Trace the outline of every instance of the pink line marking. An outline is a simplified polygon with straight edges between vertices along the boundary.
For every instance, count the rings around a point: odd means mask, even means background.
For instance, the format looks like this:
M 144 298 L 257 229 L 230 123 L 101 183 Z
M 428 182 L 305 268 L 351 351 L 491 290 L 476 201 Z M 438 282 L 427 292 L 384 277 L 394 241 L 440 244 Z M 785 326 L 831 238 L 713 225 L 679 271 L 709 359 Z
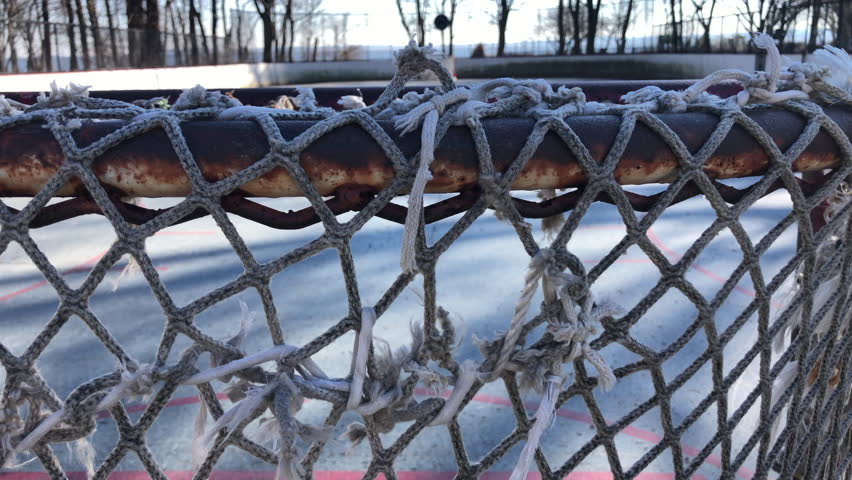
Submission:
M 655 444 L 663 440 L 663 437 L 656 433 L 633 426 L 628 426 L 620 431 L 626 435 Z M 557 416 L 582 423 L 593 425 L 593 418 L 588 414 L 563 408 L 556 411 Z M 508 398 L 486 394 L 476 394 L 472 401 L 511 408 L 512 404 Z M 165 407 L 175 407 L 200 403 L 200 398 L 196 396 L 175 398 L 167 403 Z M 705 463 L 721 469 L 722 465 L 722 459 L 716 455 L 711 454 L 705 459 Z M 687 456 L 697 456 L 701 449 L 684 444 L 680 445 Z M 149 404 L 141 404 L 133 404 L 126 407 L 128 413 L 143 412 Z M 754 476 L 752 471 L 742 466 L 737 475 L 746 480 L 750 480 Z M 524 407 L 529 411 L 535 411 L 538 407 L 538 402 L 524 402 Z M 432 395 L 431 390 L 419 387 L 414 390 L 417 395 Z M 577 480 L 594 480 L 606 478 L 612 479 L 611 474 L 607 472 L 608 477 L 577 477 Z M 98 413 L 97 419 L 108 418 L 112 415 L 107 411 Z M 636 478 L 651 480 L 673 478 L 675 477 L 640 477 Z M 226 394 L 220 393 L 216 397 L 222 400 L 227 398 Z M 440 394 L 445 398 L 449 396 L 451 389 Z M 692 479 L 703 479 L 703 476 L 693 476 Z M 649 474 L 653 475 L 669 475 L 667 474 Z M 566 478 L 574 480 L 570 475 Z M 607 420 L 608 425 L 613 421 Z M 436 472 L 425 472 L 430 474 Z M 335 474 L 340 472 L 330 472 Z
M 107 253 L 104 251 L 84 262 L 59 273 L 63 276 L 75 273 L 86 272 L 90 266 L 94 264 L 104 256 Z M 2 296 L 0 296 L 0 302 L 6 301 L 42 287 L 50 283 L 46 280 L 41 280 L 23 288 Z M 169 267 L 163 266 L 159 266 L 154 268 L 159 271 L 168 271 Z M 121 271 L 122 269 L 118 267 L 113 267 L 110 271 Z
M 34 283 L 23 288 L 4 295 L 0 296 L 0 302 L 6 301 L 34 290 L 49 284 L 47 280 L 43 280 Z M 77 273 L 86 271 L 86 267 L 93 265 L 105 255 L 106 251 L 104 251 L 84 262 L 60 273 L 64 276 L 71 273 Z M 157 235 L 176 236 L 183 235 L 211 235 L 217 233 L 214 231 L 159 231 L 154 234 Z M 167 271 L 169 267 L 154 267 L 159 271 Z
M 651 227 L 647 231 L 647 235 L 650 241 L 663 251 L 662 252 L 676 261 L 681 259 L 682 255 L 663 242 L 655 233 Z M 723 285 L 728 279 L 702 266 L 694 261 L 689 267 L 703 274 L 713 280 Z M 603 230 L 624 229 L 624 226 L 619 224 L 606 224 L 602 225 L 587 226 L 578 228 L 577 230 Z M 751 289 L 737 285 L 733 289 L 742 294 L 752 298 L 756 297 L 756 293 Z M 650 259 L 619 259 L 614 263 L 652 263 Z M 591 264 L 599 263 L 600 260 L 589 259 L 582 262 Z M 772 306 L 781 307 L 774 301 Z
M 270 480 L 275 478 L 275 471 L 214 471 L 209 478 L 213 480 Z M 457 472 L 403 471 L 396 472 L 401 480 L 451 480 Z M 318 471 L 313 473 L 316 480 L 362 480 L 364 471 Z M 39 472 L 5 472 L 0 474 L 0 478 L 14 480 L 45 480 L 49 479 L 48 473 Z M 611 472 L 572 472 L 566 476 L 564 480 L 612 480 L 613 476 Z M 116 471 L 109 475 L 109 480 L 147 480 L 151 477 L 145 471 Z M 674 473 L 641 473 L 635 479 L 640 480 L 675 480 Z M 191 480 L 194 472 L 186 470 L 165 470 L 166 474 L 170 480 Z M 482 474 L 480 478 L 484 480 L 507 480 L 512 472 L 487 472 Z M 69 472 L 69 480 L 85 480 L 85 472 Z M 527 480 L 540 480 L 541 476 L 538 472 L 532 472 L 527 475 Z M 690 480 L 708 480 L 702 475 L 693 475 Z M 381 474 L 376 478 L 385 479 L 385 475 Z
M 10 299 L 24 294 L 48 284 L 47 280 L 43 280 L 23 288 L 0 297 L 0 302 L 5 301 Z
M 663 251 L 667 255 L 671 257 L 676 261 L 681 259 L 682 255 L 667 245 L 649 228 L 647 231 L 647 235 L 650 241 Z M 719 275 L 695 262 L 693 262 L 689 267 L 699 272 L 714 280 L 723 285 L 728 279 Z M 747 296 L 754 298 L 757 294 L 751 289 L 737 285 L 733 289 Z
M 456 472 L 437 472 L 412 471 L 399 473 L 400 478 L 404 480 L 451 479 Z M 274 472 L 221 472 L 213 472 L 211 478 L 238 478 L 244 480 L 274 478 Z M 621 432 L 627 435 L 652 443 L 659 443 L 664 438 L 656 433 L 628 425 Z M 566 480 L 612 480 L 612 474 L 608 472 L 575 472 L 567 475 Z M 344 480 L 361 478 L 362 472 L 316 472 L 315 477 L 319 480 Z M 584 413 L 565 409 L 558 409 L 557 416 L 587 424 L 593 424 L 592 416 Z M 681 255 L 668 246 L 649 228 L 647 232 L 648 238 L 666 254 L 676 259 L 681 259 Z M 474 395 L 474 401 L 512 408 L 510 401 L 504 398 L 485 394 Z M 46 474 L 25 472 L 0 473 L 0 478 L 12 478 L 24 480 L 47 478 Z M 109 477 L 118 480 L 148 479 L 147 472 L 115 472 Z M 49 282 L 43 280 L 12 293 L 0 297 L 1 302 L 44 286 Z M 668 480 L 674 478 L 674 474 L 662 473 L 642 473 L 636 478 L 640 480 Z M 201 402 L 198 397 L 179 397 L 167 403 L 166 407 L 182 406 Z M 694 263 L 690 267 L 718 282 L 724 284 L 726 279 L 706 268 Z M 155 235 L 208 235 L 217 233 L 212 231 L 160 231 Z M 61 274 L 83 271 L 98 260 L 107 252 L 103 252 L 91 259 Z M 613 224 L 580 227 L 580 229 L 599 230 L 624 229 L 623 225 Z M 484 473 L 481 478 L 487 480 L 499 480 L 509 477 L 509 472 Z M 192 471 L 171 471 L 168 476 L 173 479 L 191 479 Z M 722 466 L 721 458 L 712 454 L 706 458 L 705 462 L 718 468 Z M 697 456 L 701 450 L 683 443 L 681 447 L 686 455 Z M 127 407 L 128 413 L 142 412 L 147 408 L 147 404 L 135 404 Z M 754 473 L 745 467 L 741 467 L 736 474 L 745 479 L 751 479 Z M 651 263 L 650 259 L 620 259 L 615 263 Z M 748 296 L 755 297 L 755 291 L 738 286 L 734 289 Z M 539 404 L 525 401 L 524 406 L 533 412 Z M 540 480 L 539 473 L 529 473 L 527 480 Z M 112 417 L 109 412 L 99 412 L 97 419 Z M 705 480 L 705 476 L 693 475 L 692 480 Z M 417 388 L 417 394 L 428 395 L 428 391 Z M 584 263 L 597 263 L 601 260 L 584 260 Z M 217 398 L 222 399 L 228 398 L 223 394 L 217 394 Z M 169 267 L 158 267 L 157 270 L 167 270 Z M 70 478 L 74 479 L 77 474 L 72 473 Z M 449 396 L 449 392 L 444 392 L 443 396 Z

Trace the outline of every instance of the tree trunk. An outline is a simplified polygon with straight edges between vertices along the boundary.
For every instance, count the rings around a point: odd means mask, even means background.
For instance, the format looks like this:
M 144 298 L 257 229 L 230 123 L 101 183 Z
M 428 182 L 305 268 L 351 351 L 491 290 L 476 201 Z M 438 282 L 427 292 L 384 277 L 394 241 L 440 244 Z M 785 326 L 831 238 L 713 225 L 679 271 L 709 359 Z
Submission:
M 230 60 L 231 38 L 231 31 L 228 26 L 227 18 L 225 8 L 225 2 L 224 0 L 220 2 L 220 9 L 222 23 L 223 37 L 223 56 L 228 58 L 222 61 L 227 64 Z
M 48 0 L 42 0 L 41 3 L 42 25 L 43 29 L 42 38 L 42 65 L 44 71 L 53 71 L 52 50 L 49 11 L 49 4 Z
M 282 18 L 280 27 L 280 31 L 281 39 L 278 48 L 275 53 L 274 57 L 276 62 L 282 62 L 285 56 L 287 41 L 287 22 L 286 11 L 285 9 L 285 14 Z
M 406 36 L 410 39 L 412 36 L 410 28 L 406 20 L 402 5 L 402 0 L 396 0 L 396 3 L 401 22 L 406 32 Z M 292 57 L 291 60 L 292 62 Z
M 196 36 L 195 23 L 194 19 L 195 17 L 195 4 L 194 0 L 189 0 L 189 32 L 191 65 L 199 65 L 199 55 L 198 44 Z
M 678 32 L 677 13 L 676 8 L 676 0 L 670 0 L 671 26 L 671 43 L 673 51 L 678 51 L 678 41 L 679 37 Z
M 26 71 L 29 72 L 35 71 L 38 66 L 38 61 L 36 60 L 35 49 L 35 32 L 32 24 L 25 20 L 23 24 L 23 32 L 25 41 L 27 45 L 27 58 Z
M 71 4 L 71 0 L 64 0 L 63 5 L 66 14 L 67 26 L 67 33 L 69 40 L 69 70 L 78 70 L 79 68 L 77 57 L 77 49 L 75 36 L 73 8 Z
M 144 41 L 145 45 L 143 55 L 143 64 L 147 67 L 152 67 L 161 66 L 163 62 L 163 51 L 160 27 L 160 17 L 158 0 L 146 0 L 146 11 L 144 37 Z
M 217 36 L 218 16 L 216 0 L 211 0 L 211 29 L 212 51 L 212 63 L 216 66 L 219 62 L 219 56 Z
M 175 14 L 173 9 L 171 0 L 167 0 L 165 7 L 166 13 L 169 19 L 172 31 L 174 55 L 174 61 L 175 65 L 185 65 L 186 59 L 185 59 L 181 50 L 179 30 L 178 30 L 175 18 Z
M 454 28 L 456 9 L 459 0 L 451 0 L 450 9 L 450 19 L 448 39 L 448 55 L 452 57 L 454 54 Z
M 211 55 L 205 30 L 200 11 L 196 9 L 195 12 L 194 19 L 197 23 L 202 43 L 202 47 L 205 55 L 204 63 L 209 63 Z M 150 0 L 153 1 L 158 1 L 156 0 Z
M 87 7 L 91 28 L 93 41 L 93 45 L 95 52 L 95 57 L 97 68 L 104 68 L 106 63 L 105 60 L 105 55 L 102 35 L 101 34 L 97 15 L 96 0 L 87 0 Z
M 289 36 L 288 59 L 289 62 L 293 62 L 294 58 L 293 53 L 294 53 L 295 37 L 295 19 L 291 14 L 289 21 Z
M 318 45 L 319 37 L 315 37 L 313 43 L 313 51 L 311 59 L 311 61 L 315 62 L 317 61 Z
M 274 0 L 254 0 L 255 7 L 261 19 L 263 27 L 263 62 L 272 62 L 273 44 L 276 35 L 274 22 L 272 17 L 272 13 L 274 6 Z
M 848 51 L 852 50 L 852 6 L 848 5 L 845 1 L 840 1 L 838 4 L 838 22 L 836 46 L 844 49 Z
M 504 56 L 505 46 L 506 41 L 505 36 L 510 8 L 508 0 L 500 0 L 500 7 L 498 19 L 498 43 L 497 56 L 500 57 Z
M 183 48 L 182 46 L 183 65 L 191 65 L 192 60 L 191 55 L 191 50 L 189 36 L 187 32 L 187 27 L 184 14 L 183 16 L 181 11 L 173 10 L 173 16 L 177 21 L 180 28 L 180 37 L 182 40 Z
M 268 11 L 260 15 L 261 16 L 263 27 L 263 62 L 272 62 L 272 52 L 273 42 L 275 35 L 275 29 L 273 21 Z
M 421 0 L 415 0 L 416 6 L 417 23 L 418 33 L 418 45 L 422 47 L 425 45 L 425 18 L 423 14 L 422 5 Z
M 822 0 L 811 0 L 812 15 L 810 29 L 808 44 L 808 51 L 810 52 L 814 51 L 816 47 L 819 29 L 821 17 L 822 4 Z
M 0 35 L 0 72 L 6 72 L 6 42 L 4 40 L 11 29 L 11 25 L 6 21 L 5 10 L 6 5 L 4 3 L 0 3 L 0 9 L 4 10 L 0 12 Z
M 142 4 L 142 0 L 126 0 L 127 18 L 128 58 L 128 66 L 133 67 L 137 67 L 142 64 L 143 54 L 143 32 L 145 24 L 145 18 Z
M 83 63 L 84 69 L 88 70 L 91 69 L 91 59 L 88 44 L 88 37 L 84 12 L 81 0 L 75 0 L 77 19 L 79 26 L 79 31 L 83 56 Z
M 293 0 L 286 0 L 285 7 L 285 13 L 282 20 L 281 29 L 281 44 L 278 57 L 278 61 L 282 62 L 286 61 L 288 38 L 288 28 L 292 20 L 292 12 Z
M 580 26 L 580 9 L 581 7 L 580 0 L 576 0 L 576 4 L 571 3 L 574 0 L 569 0 L 569 13 L 571 14 L 573 31 L 572 32 L 572 39 L 573 43 L 571 53 L 575 55 L 581 53 Z
M 624 54 L 626 49 L 626 44 L 627 32 L 630 24 L 634 0 L 628 0 L 628 4 L 627 11 L 625 17 L 621 26 L 621 37 L 617 47 L 617 53 Z
M 586 0 L 587 10 L 587 29 L 586 54 L 592 54 L 596 53 L 596 47 L 595 43 L 598 24 L 598 19 L 600 8 L 600 0 L 595 4 L 594 0 Z
M 566 51 L 566 31 L 564 19 L 564 8 L 565 10 L 564 0 L 559 0 L 557 8 L 557 26 L 558 40 L 557 55 L 565 55 Z
M 112 66 L 116 68 L 119 64 L 118 53 L 118 46 L 116 36 L 116 29 L 114 24 L 112 12 L 111 11 L 110 0 L 104 0 L 106 10 L 108 26 L 110 38 L 110 42 L 112 61 Z

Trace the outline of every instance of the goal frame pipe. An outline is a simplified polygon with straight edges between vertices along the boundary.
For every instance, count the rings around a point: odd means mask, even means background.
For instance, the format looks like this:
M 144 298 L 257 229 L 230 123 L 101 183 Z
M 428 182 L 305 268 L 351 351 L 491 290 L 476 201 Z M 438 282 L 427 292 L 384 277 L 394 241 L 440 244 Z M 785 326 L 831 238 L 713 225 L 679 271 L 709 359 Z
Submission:
M 110 149 L 93 162 L 92 170 L 102 183 L 113 192 L 135 197 L 178 197 L 188 195 L 193 189 L 164 131 L 155 128 Z M 322 196 L 332 196 L 340 187 L 353 186 L 378 191 L 388 186 L 396 174 L 386 154 L 372 138 L 357 125 L 347 125 L 325 134 L 300 154 L 301 164 Z M 267 141 L 259 126 L 252 121 L 186 121 L 181 127 L 187 143 L 207 181 L 218 181 L 247 168 L 268 153 Z M 65 157 L 50 131 L 35 123 L 0 130 L 0 197 L 30 197 L 39 192 L 64 163 Z M 664 140 L 639 121 L 613 176 L 622 185 L 670 182 L 680 167 L 677 159 Z M 550 132 L 511 186 L 513 190 L 581 187 L 588 179 L 579 162 L 556 134 Z M 472 139 L 467 127 L 451 127 L 438 147 L 431 168 L 434 177 L 425 190 L 430 193 L 464 192 L 477 185 L 478 163 Z M 702 168 L 714 180 L 761 175 L 771 162 L 763 148 L 742 127 L 735 125 Z M 523 147 L 535 123 L 531 119 L 509 118 L 483 121 L 496 169 L 504 171 Z M 570 117 L 565 120 L 599 163 L 608 152 L 619 129 L 620 117 L 604 115 Z M 658 118 L 672 128 L 690 150 L 695 152 L 718 125 L 718 116 L 707 113 L 658 114 Z M 773 137 L 783 151 L 798 138 L 807 121 L 792 112 L 768 109 L 751 111 L 747 114 Z M 792 165 L 795 172 L 818 171 L 840 165 L 842 155 L 835 141 L 822 130 Z M 241 186 L 236 193 L 249 197 L 282 197 L 303 196 L 301 189 L 281 166 Z M 127 123 L 120 121 L 87 122 L 73 133 L 78 143 L 84 146 Z M 418 152 L 420 142 L 418 134 L 399 135 L 391 122 L 378 122 L 408 159 Z M 846 132 L 852 132 L 852 111 L 839 107 L 828 107 L 825 112 Z M 277 123 L 285 138 L 292 138 L 316 123 L 308 121 L 281 121 Z M 78 196 L 88 194 L 80 181 L 75 178 L 58 192 L 56 196 Z

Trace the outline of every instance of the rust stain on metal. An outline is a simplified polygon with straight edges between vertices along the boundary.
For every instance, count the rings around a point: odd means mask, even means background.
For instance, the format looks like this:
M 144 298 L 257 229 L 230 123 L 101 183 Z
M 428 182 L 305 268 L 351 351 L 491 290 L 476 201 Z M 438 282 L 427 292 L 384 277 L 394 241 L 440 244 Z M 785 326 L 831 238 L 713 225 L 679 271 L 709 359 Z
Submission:
M 133 196 L 150 197 L 185 196 L 192 191 L 191 183 L 165 133 L 157 128 L 129 140 L 107 151 L 93 163 L 93 171 L 110 190 Z M 319 193 L 329 197 L 342 187 L 354 185 L 377 191 L 389 185 L 395 174 L 392 164 L 377 143 L 355 124 L 329 131 L 300 154 L 299 161 Z M 197 121 L 182 123 L 183 135 L 205 180 L 221 181 L 257 163 L 270 152 L 266 139 L 255 123 L 246 121 Z M 52 135 L 40 125 L 24 125 L 0 131 L 0 196 L 31 196 L 38 192 L 64 163 L 64 158 Z M 671 181 L 681 164 L 672 149 L 647 126 L 638 122 L 613 175 L 620 184 L 657 183 Z M 513 189 L 526 190 L 583 186 L 589 176 L 556 132 L 548 133 L 513 184 Z M 426 188 L 431 193 L 461 192 L 477 186 L 478 162 L 470 133 L 466 127 L 452 127 L 438 147 L 432 169 L 434 178 Z M 758 175 L 766 171 L 771 160 L 756 140 L 740 126 L 734 126 L 702 168 L 712 178 L 720 179 Z M 496 169 L 506 170 L 530 137 L 534 122 L 528 119 L 496 119 L 483 122 Z M 596 164 L 604 162 L 622 120 L 615 116 L 585 116 L 566 119 Z M 695 154 L 718 125 L 718 116 L 702 113 L 659 115 L 659 119 L 671 127 L 691 153 Z M 304 194 L 284 167 L 278 166 L 237 188 L 241 195 L 264 197 L 300 196 Z M 790 112 L 771 110 L 750 112 L 750 117 L 768 131 L 783 152 L 798 138 L 806 121 Z M 822 130 L 793 164 L 795 171 L 814 171 L 838 165 L 842 156 L 834 140 Z M 74 134 L 78 143 L 85 146 L 124 125 L 121 121 L 88 122 Z M 419 134 L 399 135 L 389 121 L 380 123 L 406 158 L 411 159 L 419 149 Z M 285 138 L 292 139 L 307 130 L 314 122 L 288 121 L 277 124 Z M 846 131 L 852 131 L 852 113 L 838 107 L 825 110 Z M 85 191 L 79 181 L 72 181 L 59 192 L 59 196 L 74 196 Z

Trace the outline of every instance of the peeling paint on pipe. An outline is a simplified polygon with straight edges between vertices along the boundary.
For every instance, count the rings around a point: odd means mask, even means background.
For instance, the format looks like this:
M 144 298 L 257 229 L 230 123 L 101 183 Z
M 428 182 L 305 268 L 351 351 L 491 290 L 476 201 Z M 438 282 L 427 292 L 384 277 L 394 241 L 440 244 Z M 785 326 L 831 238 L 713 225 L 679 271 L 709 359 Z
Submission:
M 117 192 L 136 197 L 165 197 L 186 196 L 192 187 L 163 131 L 156 129 L 129 140 L 103 154 L 93 163 L 93 170 L 101 182 Z M 331 131 L 302 152 L 299 159 L 321 195 L 331 195 L 342 186 L 357 185 L 377 191 L 389 185 L 395 174 L 391 164 L 375 141 L 357 126 L 351 125 Z M 221 180 L 252 165 L 268 152 L 266 138 L 253 121 L 193 121 L 182 124 L 184 136 L 207 181 Z M 50 132 L 36 123 L 0 131 L 0 196 L 31 196 L 40 191 L 65 160 Z M 664 183 L 673 179 L 678 169 L 677 159 L 661 138 L 639 122 L 615 171 L 615 179 L 622 184 Z M 586 184 L 588 178 L 575 157 L 555 133 L 549 133 L 511 187 L 517 190 L 576 187 Z M 452 127 L 439 145 L 432 168 L 434 179 L 427 185 L 427 193 L 461 192 L 476 185 L 478 167 L 472 139 L 466 127 Z M 770 160 L 757 142 L 741 127 L 735 126 L 703 167 L 709 177 L 720 179 L 758 175 L 766 170 Z M 525 143 L 535 122 L 527 119 L 497 119 L 483 121 L 496 169 L 505 171 Z M 620 118 L 615 116 L 579 116 L 566 119 L 597 162 L 602 162 L 617 133 Z M 719 117 L 706 113 L 659 114 L 659 118 L 673 129 L 690 150 L 695 153 L 717 125 Z M 806 120 L 788 111 L 767 110 L 750 112 L 750 117 L 767 130 L 783 151 L 799 137 Z M 283 168 L 277 168 L 240 187 L 239 192 L 246 196 L 265 197 L 303 196 L 296 183 Z M 795 171 L 815 171 L 839 165 L 842 155 L 832 138 L 822 131 L 793 164 Z M 125 124 L 119 121 L 89 122 L 73 133 L 79 145 L 84 146 Z M 389 121 L 380 124 L 408 158 L 413 158 L 419 147 L 419 135 L 399 136 Z M 277 123 L 285 138 L 294 138 L 315 123 L 304 121 L 284 121 Z M 825 112 L 847 132 L 852 132 L 852 112 L 841 108 L 827 108 Z M 58 196 L 74 196 L 86 193 L 79 180 L 74 180 L 61 190 Z

